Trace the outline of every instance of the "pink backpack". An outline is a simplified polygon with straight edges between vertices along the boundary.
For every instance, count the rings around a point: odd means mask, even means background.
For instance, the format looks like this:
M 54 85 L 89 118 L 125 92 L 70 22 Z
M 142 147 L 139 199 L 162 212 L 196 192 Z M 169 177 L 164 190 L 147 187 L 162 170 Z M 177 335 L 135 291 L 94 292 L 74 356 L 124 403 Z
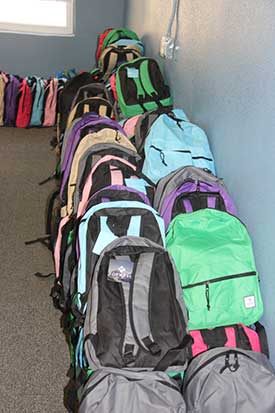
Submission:
M 133 176 L 136 170 L 136 166 L 135 166 L 126 160 L 116 156 L 106 155 L 100 159 L 92 168 L 90 173 L 87 178 L 83 189 L 82 194 L 81 200 L 78 206 L 77 215 L 78 218 L 82 216 L 85 212 L 86 206 L 89 200 L 91 189 L 93 185 L 93 176 L 98 167 L 102 164 L 114 160 L 120 161 L 122 164 L 126 165 L 133 170 Z M 117 167 L 110 165 L 111 183 L 107 185 L 123 185 L 123 177 L 121 171 Z
M 133 137 L 135 134 L 135 128 L 138 121 L 141 115 L 139 114 L 125 120 L 122 124 L 123 128 L 126 133 L 126 134 L 129 139 Z
M 56 119 L 56 109 L 57 101 L 58 83 L 58 79 L 54 78 L 52 79 L 51 79 L 47 87 L 48 91 L 48 96 L 47 94 L 46 101 L 44 111 L 44 117 L 43 126 L 46 127 L 54 126 Z
M 255 329 L 239 324 L 226 327 L 218 327 L 213 329 L 195 330 L 189 332 L 193 339 L 192 352 L 192 356 L 194 357 L 201 353 L 213 348 L 220 347 L 236 347 L 245 350 L 251 350 L 257 352 L 261 352 L 269 356 L 268 344 L 264 326 L 258 322 L 255 325 Z

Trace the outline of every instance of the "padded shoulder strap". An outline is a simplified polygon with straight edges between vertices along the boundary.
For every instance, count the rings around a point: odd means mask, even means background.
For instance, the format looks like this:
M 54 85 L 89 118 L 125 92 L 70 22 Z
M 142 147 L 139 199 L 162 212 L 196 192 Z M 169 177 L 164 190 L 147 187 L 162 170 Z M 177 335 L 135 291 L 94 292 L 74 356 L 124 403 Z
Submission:
M 141 76 L 140 76 L 142 80 L 142 84 L 147 94 L 151 96 L 153 95 L 157 95 L 157 92 L 154 87 L 150 78 L 149 73 L 149 65 L 150 63 L 148 59 L 144 59 L 141 63 L 140 68 L 140 72 Z
M 132 315 L 132 318 L 136 333 L 139 343 L 145 350 L 149 351 L 153 354 L 158 354 L 161 350 L 157 343 L 155 343 L 152 334 L 150 324 L 149 292 L 151 283 L 152 268 L 155 254 L 153 253 L 144 253 L 140 255 L 136 264 L 136 268 L 132 282 L 132 290 L 130 296 L 130 303 Z

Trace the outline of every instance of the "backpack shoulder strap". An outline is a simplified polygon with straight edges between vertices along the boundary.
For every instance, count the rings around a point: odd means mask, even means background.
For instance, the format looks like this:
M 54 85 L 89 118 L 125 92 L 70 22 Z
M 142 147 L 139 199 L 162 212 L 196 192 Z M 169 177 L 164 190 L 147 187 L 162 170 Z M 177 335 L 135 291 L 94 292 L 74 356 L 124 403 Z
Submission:
M 134 275 L 134 279 L 132 282 L 132 287 L 130 299 L 132 316 L 134 326 L 139 343 L 147 352 L 148 350 L 153 354 L 158 354 L 161 350 L 157 343 L 155 342 L 151 331 L 149 309 L 149 293 L 151 282 L 150 283 L 155 254 L 153 253 L 140 254 L 136 265 Z

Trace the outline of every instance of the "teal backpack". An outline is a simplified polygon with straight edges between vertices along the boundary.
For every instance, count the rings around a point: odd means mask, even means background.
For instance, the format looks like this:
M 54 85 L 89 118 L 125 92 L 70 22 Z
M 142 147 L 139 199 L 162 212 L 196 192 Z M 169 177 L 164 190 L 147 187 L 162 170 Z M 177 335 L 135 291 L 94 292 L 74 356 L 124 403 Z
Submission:
M 179 168 L 186 166 L 193 166 L 206 169 L 215 175 L 215 167 L 213 155 L 210 149 L 207 137 L 204 131 L 193 123 L 189 122 L 184 112 L 180 109 L 175 109 L 169 112 L 160 114 L 155 121 L 151 124 L 148 132 L 144 139 L 144 148 L 145 158 L 142 171 L 150 180 L 156 183 L 162 178 Z
M 41 126 L 42 122 L 43 112 L 44 108 L 45 88 L 44 82 L 43 78 L 35 77 L 36 81 L 35 94 L 33 102 L 31 118 L 30 122 L 30 126 Z
M 167 249 L 172 256 L 179 274 L 182 286 L 184 299 L 189 313 L 189 321 L 188 328 L 192 330 L 213 328 L 241 323 L 248 326 L 258 321 L 263 313 L 263 306 L 259 286 L 259 281 L 254 259 L 251 240 L 244 224 L 237 218 L 225 212 L 212 209 L 203 209 L 195 212 L 176 216 L 169 225 L 166 240 Z

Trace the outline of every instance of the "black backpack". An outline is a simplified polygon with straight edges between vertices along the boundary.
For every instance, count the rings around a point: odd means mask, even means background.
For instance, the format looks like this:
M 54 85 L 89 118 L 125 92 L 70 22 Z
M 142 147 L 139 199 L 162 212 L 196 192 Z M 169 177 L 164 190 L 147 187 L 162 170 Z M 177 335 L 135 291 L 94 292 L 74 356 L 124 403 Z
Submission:
M 97 82 L 94 75 L 93 75 L 88 72 L 84 72 L 77 75 L 67 82 L 59 95 L 58 104 L 59 120 L 58 118 L 59 130 L 59 138 L 64 133 L 66 126 L 68 117 L 71 109 L 72 103 L 76 94 L 81 87 L 85 85 Z

